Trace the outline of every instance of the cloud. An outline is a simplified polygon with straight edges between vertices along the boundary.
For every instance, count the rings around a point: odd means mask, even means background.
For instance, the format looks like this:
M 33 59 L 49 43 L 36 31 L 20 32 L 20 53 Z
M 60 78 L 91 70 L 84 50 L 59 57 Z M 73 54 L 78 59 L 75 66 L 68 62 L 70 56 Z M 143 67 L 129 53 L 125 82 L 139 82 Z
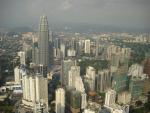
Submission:
M 73 4 L 72 6 L 71 0 L 64 0 L 61 5 L 60 8 L 60 9 L 65 10 L 70 10 L 68 9 L 72 8 Z
M 44 13 L 48 16 L 49 22 L 50 23 L 56 23 L 60 22 L 61 23 L 65 22 L 78 23 L 102 24 L 107 25 L 114 25 L 132 27 L 146 27 L 150 26 L 150 17 L 149 13 L 150 7 L 150 0 L 0 0 L 0 26 L 3 25 L 3 26 L 8 25 L 8 26 L 15 25 L 23 25 L 38 24 L 39 20 L 39 17 Z

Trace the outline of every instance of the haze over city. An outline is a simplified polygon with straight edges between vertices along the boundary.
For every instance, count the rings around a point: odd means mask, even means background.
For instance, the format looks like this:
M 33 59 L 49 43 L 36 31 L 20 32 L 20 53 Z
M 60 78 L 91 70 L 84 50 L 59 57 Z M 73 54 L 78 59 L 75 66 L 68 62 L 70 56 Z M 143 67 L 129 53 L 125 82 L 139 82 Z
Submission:
M 69 27 L 73 27 L 75 26 L 82 27 L 86 28 L 87 25 L 90 30 L 90 26 L 94 29 L 94 24 L 95 25 L 103 31 L 111 30 L 115 30 L 115 29 L 119 30 L 136 31 L 140 31 L 140 30 L 148 32 L 150 29 L 150 17 L 149 13 L 150 9 L 150 1 L 148 0 L 0 0 L 0 27 L 4 27 L 9 28 L 26 26 L 25 27 L 37 28 L 38 26 L 39 21 L 39 17 L 44 14 L 47 15 L 50 26 L 51 27 L 59 27 L 59 25 L 64 27 L 68 26 Z
M 0 113 L 150 113 L 150 17 L 149 12 L 150 0 L 0 0 Z

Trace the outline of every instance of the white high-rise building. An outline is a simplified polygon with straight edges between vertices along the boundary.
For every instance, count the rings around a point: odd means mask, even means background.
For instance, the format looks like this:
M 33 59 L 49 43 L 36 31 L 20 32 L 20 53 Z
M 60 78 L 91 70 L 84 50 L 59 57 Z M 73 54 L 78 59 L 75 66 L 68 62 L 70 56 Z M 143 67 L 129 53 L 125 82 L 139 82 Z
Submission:
M 26 65 L 26 61 L 25 58 L 26 60 L 25 52 L 24 51 L 20 51 L 19 53 L 18 51 L 18 55 L 20 58 L 20 64 Z
M 86 76 L 85 77 L 90 89 L 90 90 L 94 91 L 95 89 L 95 81 L 96 73 L 94 67 L 88 66 L 86 70 Z
M 63 59 L 65 56 L 65 44 L 61 44 L 60 46 L 60 50 L 62 54 Z
M 87 105 L 87 100 L 86 99 L 87 95 L 84 91 L 84 93 L 81 93 L 81 109 L 85 109 Z
M 56 98 L 55 96 L 56 100 L 56 108 L 55 106 L 56 113 L 65 113 L 65 90 L 62 88 L 58 88 L 55 93 Z
M 45 108 L 43 110 L 43 112 L 47 113 L 48 111 L 48 83 L 47 78 L 45 78 L 41 75 L 35 75 L 37 76 L 32 75 L 28 76 L 30 75 L 26 75 L 24 76 L 23 77 L 22 83 L 23 89 L 23 96 L 22 103 L 24 106 L 28 106 L 32 109 L 37 113 L 38 113 L 38 112 L 41 108 Z M 41 106 L 37 107 L 37 104 Z
M 138 64 L 134 64 L 132 65 L 131 65 L 130 69 L 129 67 L 128 75 L 134 77 L 140 78 L 143 79 L 147 78 L 147 75 L 143 73 L 143 66 Z
M 69 84 L 67 85 L 73 88 L 75 88 L 75 90 L 80 92 L 81 94 L 81 109 L 85 109 L 87 105 L 87 101 L 86 98 L 87 94 L 86 96 L 84 85 L 82 79 L 80 75 L 80 66 L 78 66 L 74 65 L 76 66 L 71 66 L 71 68 L 69 72 L 69 77 L 68 82 Z
M 20 84 L 21 82 L 21 73 L 19 67 L 18 66 L 14 68 L 14 74 L 15 84 Z
M 111 63 L 111 72 L 113 72 L 117 71 L 117 70 L 120 66 L 120 64 L 122 64 L 127 68 L 125 68 L 127 71 L 128 67 L 127 69 L 128 63 L 128 61 L 130 57 L 131 49 L 132 48 L 122 48 L 119 46 L 114 45 L 110 45 L 109 47 L 108 45 L 107 52 L 107 60 L 110 60 L 111 61 L 110 65 Z
M 88 39 L 86 40 L 85 41 L 84 52 L 90 54 L 90 40 Z
M 108 107 L 115 104 L 116 96 L 116 92 L 113 90 L 109 90 L 106 92 L 105 99 L 105 106 L 109 106 Z
M 75 76 L 75 86 L 73 87 L 75 87 L 77 91 L 84 92 L 85 92 L 85 90 L 83 82 L 81 76 Z
M 105 97 L 105 102 L 104 106 L 112 112 L 110 113 L 129 113 L 129 105 L 124 105 L 122 106 L 115 103 L 116 97 L 116 92 L 113 90 L 111 89 L 107 91 Z
M 85 92 L 85 91 L 84 85 L 82 79 L 80 75 L 80 66 L 71 66 L 71 68 L 69 72 L 68 82 L 69 84 L 67 85 L 76 89 L 76 90 L 81 92 Z
M 71 68 L 69 72 L 67 73 L 69 74 L 68 77 L 68 86 L 75 87 L 76 83 L 75 85 L 76 81 L 76 76 L 80 76 L 80 67 L 78 66 L 71 66 Z
M 75 57 L 76 55 L 76 51 L 73 49 L 68 49 L 67 52 L 67 56 L 70 57 Z

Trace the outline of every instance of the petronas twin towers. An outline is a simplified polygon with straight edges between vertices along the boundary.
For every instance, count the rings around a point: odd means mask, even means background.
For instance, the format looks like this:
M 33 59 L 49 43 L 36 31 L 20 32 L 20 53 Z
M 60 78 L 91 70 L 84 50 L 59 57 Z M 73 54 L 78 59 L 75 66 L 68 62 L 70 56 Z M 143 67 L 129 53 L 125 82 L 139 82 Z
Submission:
M 50 57 L 49 52 L 49 28 L 47 18 L 46 16 L 42 16 L 40 19 L 39 32 L 39 39 L 38 43 L 39 53 L 39 64 L 41 64 L 45 66 L 48 66 L 49 68 L 49 61 L 50 63 L 49 59 L 49 55 Z
M 50 39 L 52 38 L 50 34 L 49 36 L 49 27 L 47 19 L 48 18 L 44 15 L 45 16 L 41 16 L 40 21 L 39 27 L 38 38 L 38 42 L 34 42 L 32 46 L 32 61 L 36 66 L 40 66 L 44 67 L 48 72 L 50 69 L 51 64 L 52 66 L 53 60 L 53 54 L 52 43 Z

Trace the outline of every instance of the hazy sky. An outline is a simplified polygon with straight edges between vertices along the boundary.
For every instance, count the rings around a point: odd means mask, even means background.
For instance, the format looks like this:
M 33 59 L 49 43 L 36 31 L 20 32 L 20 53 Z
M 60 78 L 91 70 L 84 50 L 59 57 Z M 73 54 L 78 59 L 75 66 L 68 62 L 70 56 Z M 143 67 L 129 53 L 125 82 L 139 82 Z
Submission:
M 0 0 L 0 26 L 22 26 L 24 25 L 29 26 L 33 26 L 37 24 L 38 24 L 40 16 L 44 14 L 47 15 L 49 23 L 81 23 L 100 24 L 104 25 L 119 26 L 119 27 L 146 28 L 150 27 L 150 0 Z

